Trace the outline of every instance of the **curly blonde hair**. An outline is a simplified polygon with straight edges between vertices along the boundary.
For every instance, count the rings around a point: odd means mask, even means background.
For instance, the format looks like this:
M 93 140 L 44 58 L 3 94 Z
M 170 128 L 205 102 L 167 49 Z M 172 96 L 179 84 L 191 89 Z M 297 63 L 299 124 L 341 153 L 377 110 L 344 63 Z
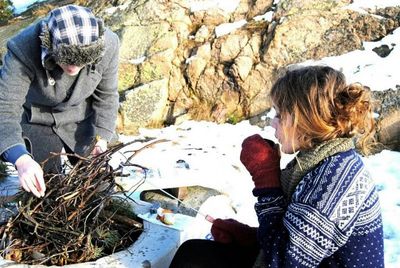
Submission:
M 355 137 L 360 148 L 363 153 L 368 153 L 369 150 L 368 143 L 372 138 L 374 129 L 374 121 L 372 111 L 372 103 L 370 89 L 358 83 L 347 84 L 343 73 L 327 66 L 308 66 L 289 70 L 281 77 L 274 84 L 271 91 L 271 97 L 275 106 L 280 112 L 281 120 L 286 118 L 289 113 L 292 117 L 292 126 L 296 129 L 298 144 L 302 149 L 309 149 L 322 142 L 336 138 L 348 138 Z

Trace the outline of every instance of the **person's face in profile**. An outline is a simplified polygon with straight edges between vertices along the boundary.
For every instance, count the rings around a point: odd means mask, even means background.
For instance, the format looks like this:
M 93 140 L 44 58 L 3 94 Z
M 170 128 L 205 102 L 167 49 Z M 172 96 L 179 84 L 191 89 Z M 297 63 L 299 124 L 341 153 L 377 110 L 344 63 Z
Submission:
M 288 154 L 293 154 L 299 149 L 297 137 L 296 130 L 293 126 L 293 119 L 291 115 L 287 113 L 283 118 L 278 109 L 275 106 L 276 114 L 272 121 L 271 125 L 275 130 L 275 136 L 278 140 L 281 145 L 281 152 Z

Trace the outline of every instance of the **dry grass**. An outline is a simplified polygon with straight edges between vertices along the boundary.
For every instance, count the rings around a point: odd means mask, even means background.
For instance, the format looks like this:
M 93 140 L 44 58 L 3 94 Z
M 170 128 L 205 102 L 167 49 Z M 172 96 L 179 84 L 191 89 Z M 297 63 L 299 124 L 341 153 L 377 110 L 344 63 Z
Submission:
M 52 9 L 57 8 L 53 5 L 49 4 L 45 4 L 33 10 L 32 14 L 36 17 L 43 17 L 47 15 Z
M 88 1 L 86 0 L 76 0 L 74 3 L 75 5 L 86 6 L 88 5 Z

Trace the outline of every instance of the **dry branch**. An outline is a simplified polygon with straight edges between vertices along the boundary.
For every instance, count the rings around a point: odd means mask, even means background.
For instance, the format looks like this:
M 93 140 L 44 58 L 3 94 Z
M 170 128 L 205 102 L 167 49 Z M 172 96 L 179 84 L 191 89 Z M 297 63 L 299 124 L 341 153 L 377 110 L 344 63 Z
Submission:
M 116 184 L 115 179 L 121 172 L 120 168 L 114 170 L 107 164 L 114 153 L 136 141 L 129 143 L 115 145 L 105 152 L 94 158 L 79 157 L 78 163 L 66 174 L 45 174 L 47 192 L 42 199 L 34 197 L 31 193 L 21 192 L 19 196 L 18 207 L 18 212 L 15 217 L 10 218 L 7 224 L 0 226 L 0 253 L 3 258 L 22 263 L 31 264 L 62 265 L 91 261 L 103 256 L 111 254 L 127 247 L 135 241 L 142 231 L 142 225 L 133 213 L 128 198 L 115 198 L 116 194 L 123 192 L 122 187 Z M 134 151 L 127 159 L 126 165 L 133 165 L 129 162 L 138 152 L 165 140 L 158 140 Z

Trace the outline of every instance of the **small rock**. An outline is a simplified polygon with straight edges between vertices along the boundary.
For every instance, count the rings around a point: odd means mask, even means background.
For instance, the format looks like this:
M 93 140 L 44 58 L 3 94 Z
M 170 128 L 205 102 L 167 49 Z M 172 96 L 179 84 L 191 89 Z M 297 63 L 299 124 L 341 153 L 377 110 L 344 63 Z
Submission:
M 371 49 L 381 57 L 384 58 L 388 56 L 390 54 L 393 49 L 393 47 L 391 48 L 390 49 L 388 45 L 384 44 L 385 45 L 382 45 L 378 47 L 376 47 L 373 49 Z

